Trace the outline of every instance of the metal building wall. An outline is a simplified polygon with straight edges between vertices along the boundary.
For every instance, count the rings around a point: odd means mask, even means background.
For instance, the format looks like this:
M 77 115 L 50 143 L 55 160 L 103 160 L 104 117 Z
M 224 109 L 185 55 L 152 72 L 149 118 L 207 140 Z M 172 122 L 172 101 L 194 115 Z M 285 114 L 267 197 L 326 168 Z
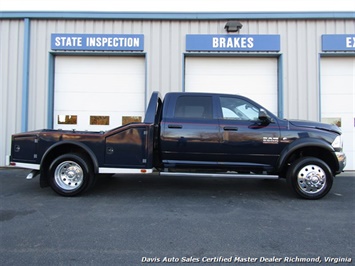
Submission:
M 285 117 L 292 118 L 314 120 L 318 120 L 320 115 L 319 112 L 320 108 L 319 104 L 320 94 L 319 74 L 320 56 L 322 52 L 321 47 L 321 36 L 324 34 L 353 34 L 355 31 L 355 20 L 292 20 L 279 23 L 280 27 L 281 41 L 281 53 L 283 53 L 283 79 L 284 101 L 284 109 Z
M 224 28 L 226 21 L 180 21 L 156 20 L 152 21 L 144 20 L 123 21 L 105 20 L 31 20 L 31 38 L 30 93 L 30 112 L 29 128 L 33 129 L 43 127 L 46 122 L 47 106 L 43 104 L 47 101 L 48 73 L 48 56 L 50 49 L 50 33 L 118 33 L 129 34 L 141 33 L 145 35 L 145 51 L 147 55 L 147 86 L 148 96 L 154 89 L 163 92 L 182 90 L 183 86 L 183 55 L 185 51 L 185 34 L 225 34 Z M 284 117 L 317 120 L 319 116 L 319 53 L 321 53 L 321 34 L 352 34 L 355 30 L 355 20 L 338 20 L 242 20 L 243 27 L 240 34 L 281 34 L 281 50 L 283 65 L 281 72 L 283 82 L 284 106 Z
M 21 131 L 22 94 L 23 79 L 22 81 L 23 65 L 24 24 L 23 20 L 0 20 L 0 166 L 5 165 L 5 155 L 10 153 L 11 138 L 11 134 Z
M 186 34 L 225 34 L 224 26 L 228 20 L 95 20 L 53 19 L 31 19 L 30 30 L 30 57 L 28 130 L 47 128 L 49 77 L 50 39 L 51 33 L 141 34 L 145 35 L 145 42 L 147 85 L 146 89 L 148 97 L 152 91 L 159 90 L 163 94 L 170 91 L 181 91 L 183 87 L 185 40 Z M 240 34 L 281 34 L 281 39 L 282 69 L 279 70 L 282 82 L 284 117 L 319 120 L 319 64 L 321 49 L 321 34 L 353 34 L 355 30 L 355 21 L 350 19 L 320 19 L 314 20 L 292 19 L 240 20 L 243 26 Z M 6 143 L 5 154 L 9 154 L 10 134 L 20 131 L 20 117 L 21 101 L 19 96 L 22 72 L 23 21 L 11 20 L 1 20 L 0 24 L 1 30 L 1 57 L 2 77 L 11 75 L 12 78 L 1 78 L 1 93 L 6 96 L 1 97 L 2 107 L 2 116 L 10 116 L 10 118 L 2 119 L 2 129 L 6 134 L 1 134 L 1 143 Z M 4 149 L 1 148 L 0 165 L 4 165 Z

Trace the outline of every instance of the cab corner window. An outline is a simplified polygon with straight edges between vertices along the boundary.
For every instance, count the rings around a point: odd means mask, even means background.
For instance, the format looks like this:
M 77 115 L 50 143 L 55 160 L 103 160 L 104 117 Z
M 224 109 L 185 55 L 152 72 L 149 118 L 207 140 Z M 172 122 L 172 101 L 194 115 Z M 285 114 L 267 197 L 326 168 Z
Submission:
M 206 119 L 212 119 L 213 117 L 212 106 L 212 98 L 208 96 L 180 96 L 177 100 L 174 115 L 175 118 L 185 118 Z

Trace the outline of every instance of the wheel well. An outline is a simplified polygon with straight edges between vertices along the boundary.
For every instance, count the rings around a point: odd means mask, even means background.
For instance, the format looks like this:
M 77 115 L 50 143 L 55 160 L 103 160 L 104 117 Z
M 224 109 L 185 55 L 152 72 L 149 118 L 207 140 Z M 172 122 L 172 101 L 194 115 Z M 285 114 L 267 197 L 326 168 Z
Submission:
M 281 176 L 285 177 L 289 166 L 296 160 L 303 157 L 314 157 L 319 159 L 325 162 L 330 168 L 334 175 L 337 170 L 337 166 L 333 153 L 327 149 L 320 147 L 314 146 L 310 146 L 312 147 L 303 147 L 298 149 L 294 151 L 290 154 L 287 157 L 282 167 L 281 174 Z
M 66 143 L 68 144 L 65 144 L 59 145 L 50 150 L 46 155 L 45 153 L 45 157 L 41 163 L 41 168 L 40 185 L 41 187 L 45 187 L 49 185 L 48 178 L 48 171 L 52 161 L 57 157 L 63 154 L 71 153 L 75 153 L 80 154 L 84 157 L 85 157 L 92 163 L 95 174 L 97 170 L 94 166 L 94 162 L 88 151 L 84 149 L 84 148 L 74 144 Z

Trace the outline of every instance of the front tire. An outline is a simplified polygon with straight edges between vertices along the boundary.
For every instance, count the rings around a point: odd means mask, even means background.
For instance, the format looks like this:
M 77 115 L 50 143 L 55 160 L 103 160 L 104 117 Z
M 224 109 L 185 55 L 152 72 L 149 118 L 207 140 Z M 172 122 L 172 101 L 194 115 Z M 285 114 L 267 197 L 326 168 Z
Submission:
M 330 190 L 332 186 L 333 182 L 333 175 L 328 165 L 320 159 L 312 157 L 303 157 L 293 162 L 287 172 L 287 182 L 289 186 L 295 193 L 303 198 L 308 199 L 319 199 L 325 196 Z
M 91 165 L 87 157 L 80 154 L 65 154 L 56 158 L 51 164 L 49 168 L 49 183 L 52 189 L 57 193 L 63 196 L 76 196 L 86 191 L 94 182 L 95 176 L 92 170 Z

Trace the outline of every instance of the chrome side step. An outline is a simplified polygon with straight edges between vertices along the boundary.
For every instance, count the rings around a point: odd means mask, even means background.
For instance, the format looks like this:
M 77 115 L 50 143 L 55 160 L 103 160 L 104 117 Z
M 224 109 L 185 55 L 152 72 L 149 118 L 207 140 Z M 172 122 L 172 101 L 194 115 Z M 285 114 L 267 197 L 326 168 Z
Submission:
M 183 176 L 200 177 L 204 177 L 223 178 L 241 178 L 260 179 L 279 179 L 279 176 L 277 175 L 249 174 L 245 174 L 225 173 L 199 173 L 179 172 L 160 172 L 160 175 L 165 176 Z

